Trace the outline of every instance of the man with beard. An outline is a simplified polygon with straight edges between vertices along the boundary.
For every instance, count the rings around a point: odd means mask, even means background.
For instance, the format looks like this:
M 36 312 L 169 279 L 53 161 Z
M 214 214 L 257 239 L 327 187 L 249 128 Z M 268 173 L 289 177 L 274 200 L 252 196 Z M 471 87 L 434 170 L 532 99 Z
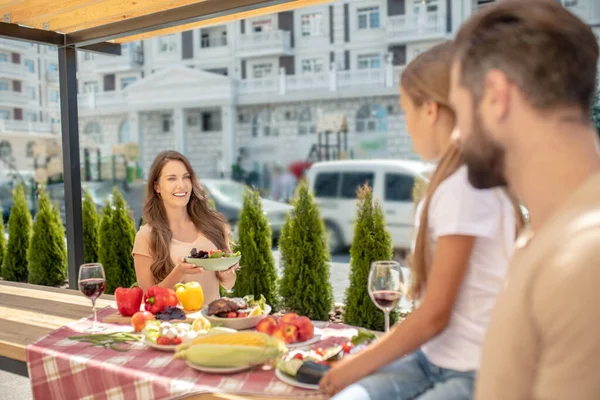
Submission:
M 559 399 L 600 400 L 600 339 L 600 195 L 600 159 L 597 136 L 589 114 L 596 81 L 598 45 L 590 27 L 552 0 L 506 0 L 483 9 L 466 22 L 457 34 L 450 100 L 457 114 L 460 147 L 469 170 L 469 180 L 477 189 L 507 185 L 529 209 L 532 224 L 519 238 L 505 286 L 499 297 L 486 337 L 476 391 L 476 399 Z

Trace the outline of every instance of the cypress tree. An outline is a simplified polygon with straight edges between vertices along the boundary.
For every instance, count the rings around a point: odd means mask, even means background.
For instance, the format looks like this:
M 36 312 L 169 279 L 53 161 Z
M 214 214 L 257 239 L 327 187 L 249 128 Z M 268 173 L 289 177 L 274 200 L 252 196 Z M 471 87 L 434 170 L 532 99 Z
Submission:
M 48 195 L 42 187 L 39 193 L 38 210 L 33 228 L 33 234 L 31 238 L 31 243 L 27 253 L 29 267 L 28 282 L 34 284 L 49 286 L 59 286 L 65 283 L 67 276 L 67 256 L 66 245 L 64 239 L 64 228 L 61 221 L 59 211 L 57 207 L 52 205 Z
M 297 196 L 292 202 L 294 208 L 286 217 L 279 242 L 283 274 L 280 284 L 280 297 L 284 308 L 315 320 L 325 321 L 329 319 L 329 313 L 332 309 L 333 299 L 330 277 L 329 252 L 327 246 L 327 240 L 326 231 L 317 206 L 308 188 L 306 181 L 302 181 L 297 190 Z
M 87 188 L 85 191 L 82 207 L 84 246 L 84 263 L 93 263 L 98 262 L 98 230 L 99 220 L 95 204 L 91 195 Z
M 5 280 L 20 282 L 26 282 L 28 275 L 27 251 L 30 244 L 32 225 L 32 218 L 25 195 L 23 184 L 19 183 L 13 191 L 13 206 L 10 213 L 8 224 L 9 237 L 6 251 L 2 266 L 2 275 Z
M 261 199 L 257 190 L 247 189 L 244 195 L 243 206 L 238 225 L 239 237 L 237 249 L 242 255 L 240 262 L 241 267 L 237 272 L 237 279 L 233 291 L 234 296 L 242 297 L 251 294 L 258 299 L 263 294 L 267 303 L 275 309 L 277 305 L 277 278 L 274 259 L 272 253 L 272 233 L 266 216 L 263 212 Z
M 98 237 L 98 261 L 103 265 L 105 272 L 107 286 L 108 286 L 109 276 L 108 271 L 115 263 L 114 251 L 112 244 L 113 242 L 112 237 L 111 224 L 113 213 L 112 205 L 109 198 L 107 198 L 100 218 Z
M 350 252 L 351 258 L 350 285 L 345 292 L 345 303 L 344 322 L 351 325 L 363 327 L 367 329 L 384 331 L 384 313 L 375 306 L 368 293 L 368 279 L 371 263 L 378 260 L 391 260 L 393 255 L 393 247 L 390 234 L 386 229 L 384 215 L 379 203 L 373 199 L 372 189 L 366 185 L 358 190 L 357 216 L 354 229 L 354 237 Z M 397 313 L 391 312 L 390 317 L 391 325 L 397 321 Z
M 110 251 L 108 251 L 109 259 L 104 267 L 106 276 L 106 292 L 112 294 L 117 287 L 130 287 L 136 280 L 134 265 L 132 255 L 131 257 L 135 236 L 135 229 L 133 221 L 130 217 L 129 213 L 129 209 L 123 197 L 116 186 L 113 191 L 114 210 L 111 211 L 111 215 L 109 221 L 109 228 L 110 234 L 106 237 L 110 238 Z

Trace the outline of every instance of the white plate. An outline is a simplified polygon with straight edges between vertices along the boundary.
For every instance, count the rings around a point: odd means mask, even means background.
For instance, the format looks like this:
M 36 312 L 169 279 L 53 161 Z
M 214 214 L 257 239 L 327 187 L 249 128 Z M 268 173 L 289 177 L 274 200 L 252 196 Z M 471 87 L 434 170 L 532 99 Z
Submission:
M 214 325 L 220 325 L 225 327 L 234 329 L 238 330 L 242 330 L 255 328 L 260 321 L 265 318 L 270 314 L 271 310 L 271 305 L 265 305 L 265 312 L 258 316 L 253 317 L 233 318 L 224 318 L 213 316 L 208 316 L 208 305 L 201 309 L 201 314 L 205 317 Z
M 199 371 L 207 373 L 220 374 L 231 374 L 241 372 L 252 368 L 257 365 L 250 365 L 239 367 L 225 367 L 227 368 L 219 367 L 210 367 L 197 365 L 190 362 L 186 360 L 186 364 L 192 368 Z
M 280 380 L 289 385 L 305 389 L 314 390 L 319 390 L 319 385 L 308 384 L 299 382 L 294 378 L 285 374 L 278 369 L 276 369 L 275 372 L 276 377 Z
M 224 271 L 238 263 L 241 259 L 241 255 L 235 257 L 213 258 L 200 259 L 188 257 L 184 257 L 186 262 L 197 266 L 209 271 Z
M 290 349 L 296 349 L 311 345 L 321 340 L 322 334 L 322 330 L 318 328 L 314 328 L 314 336 L 310 339 L 306 341 L 302 342 L 297 342 L 289 344 L 285 345 Z
M 153 342 L 145 338 L 143 343 L 152 348 L 161 351 L 171 352 L 175 352 L 176 349 L 178 345 L 160 345 Z

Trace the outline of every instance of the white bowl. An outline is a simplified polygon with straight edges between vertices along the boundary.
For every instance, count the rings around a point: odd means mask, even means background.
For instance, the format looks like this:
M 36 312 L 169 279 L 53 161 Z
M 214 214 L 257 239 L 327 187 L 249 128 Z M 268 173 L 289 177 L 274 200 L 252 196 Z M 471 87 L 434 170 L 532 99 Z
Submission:
M 272 309 L 270 305 L 265 305 L 265 312 L 258 316 L 253 317 L 231 318 L 223 318 L 215 316 L 208 316 L 208 306 L 202 308 L 201 313 L 205 317 L 210 321 L 212 325 L 220 325 L 225 327 L 234 329 L 238 330 L 242 330 L 255 328 L 260 321 L 265 318 L 269 315 Z
M 200 259 L 196 258 L 185 257 L 185 262 L 191 264 L 201 267 L 209 271 L 224 271 L 238 263 L 242 256 L 237 256 L 235 257 L 213 258 Z

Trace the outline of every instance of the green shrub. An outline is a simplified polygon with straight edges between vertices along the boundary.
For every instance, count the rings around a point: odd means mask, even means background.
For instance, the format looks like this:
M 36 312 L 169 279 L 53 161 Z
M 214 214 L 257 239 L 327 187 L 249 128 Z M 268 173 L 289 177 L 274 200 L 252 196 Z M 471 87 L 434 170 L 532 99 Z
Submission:
M 98 232 L 99 218 L 97 212 L 96 206 L 90 192 L 86 188 L 82 207 L 84 246 L 84 263 L 94 263 L 99 261 L 98 253 Z
M 315 320 L 327 321 L 333 305 L 333 298 L 330 277 L 329 252 L 327 246 L 327 240 L 326 231 L 318 209 L 305 181 L 299 184 L 296 197 L 292 202 L 294 209 L 287 215 L 279 241 L 279 246 L 283 271 L 280 287 L 280 297 L 284 308 Z
M 351 325 L 363 327 L 367 329 L 384 331 L 384 313 L 375 306 L 368 293 L 368 279 L 371 263 L 378 260 L 391 260 L 393 255 L 393 247 L 390 234 L 386 229 L 385 219 L 380 204 L 374 200 L 371 188 L 366 185 L 358 190 L 358 205 L 357 216 L 354 229 L 354 237 L 350 252 L 351 260 L 350 285 L 345 292 L 345 301 L 344 322 Z M 397 312 L 390 313 L 391 325 L 397 321 Z
M 2 275 L 5 280 L 20 282 L 26 282 L 28 277 L 28 270 L 27 251 L 30 244 L 32 225 L 32 219 L 27 202 L 23 185 L 20 182 L 13 191 L 13 205 L 10 214 L 8 224 L 9 237 L 6 251 L 2 266 Z

